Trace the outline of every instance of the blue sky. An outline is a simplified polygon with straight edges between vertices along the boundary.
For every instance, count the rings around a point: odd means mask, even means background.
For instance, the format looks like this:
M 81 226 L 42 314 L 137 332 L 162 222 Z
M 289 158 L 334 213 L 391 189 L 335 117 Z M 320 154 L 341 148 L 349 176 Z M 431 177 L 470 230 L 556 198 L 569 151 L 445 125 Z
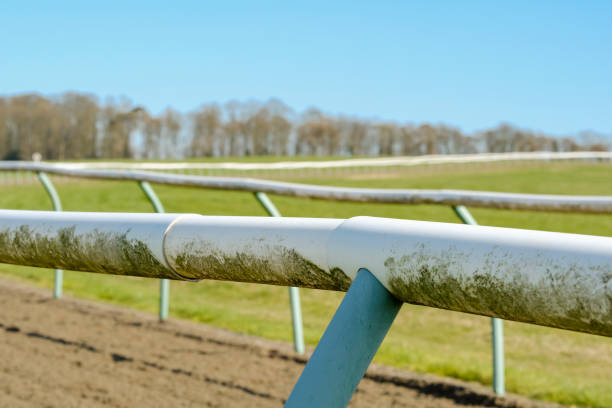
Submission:
M 203 102 L 279 98 L 299 112 L 312 105 L 332 113 L 405 122 L 443 122 L 471 131 L 493 126 L 504 120 L 526 128 L 564 135 L 588 129 L 612 135 L 612 2 L 519 1 L 353 2 L 207 2 L 65 2 L 3 1 L 0 16 L 0 95 L 33 91 L 52 95 L 68 90 L 88 91 L 101 97 L 125 95 L 157 114 L 169 105 L 184 112 L 197 108 Z

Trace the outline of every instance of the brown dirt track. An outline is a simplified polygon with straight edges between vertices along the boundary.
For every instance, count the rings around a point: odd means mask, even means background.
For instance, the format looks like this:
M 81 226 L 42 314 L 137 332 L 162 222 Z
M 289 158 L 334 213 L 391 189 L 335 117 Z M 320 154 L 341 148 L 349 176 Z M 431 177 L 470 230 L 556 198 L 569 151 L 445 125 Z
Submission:
M 134 407 L 138 406 L 179 407 L 203 406 L 216 407 L 278 407 L 282 405 L 304 366 L 305 359 L 293 353 L 289 345 L 228 332 L 189 322 L 171 321 L 161 324 L 151 315 L 111 306 L 70 298 L 54 301 L 48 292 L 12 282 L 0 281 L 0 407 Z M 554 406 L 518 397 L 496 398 L 486 387 L 433 376 L 426 376 L 373 365 L 359 387 L 349 406 L 354 407 L 546 407 Z

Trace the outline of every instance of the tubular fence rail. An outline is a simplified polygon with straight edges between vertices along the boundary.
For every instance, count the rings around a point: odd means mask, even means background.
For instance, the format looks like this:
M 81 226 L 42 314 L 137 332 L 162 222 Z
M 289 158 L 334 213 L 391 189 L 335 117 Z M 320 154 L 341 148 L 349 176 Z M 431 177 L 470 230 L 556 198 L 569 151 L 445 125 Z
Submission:
M 23 265 L 155 278 L 188 280 L 213 279 L 348 291 L 287 400 L 286 407 L 320 406 L 329 407 L 346 406 L 391 325 L 403 302 L 596 334 L 612 337 L 612 278 L 612 238 L 516 229 L 367 217 L 339 219 L 200 216 L 192 214 L 158 214 L 92 213 L 0 210 L 0 262 Z
M 520 161 L 583 160 L 601 160 L 608 161 L 612 160 L 612 152 L 576 151 L 578 152 L 521 152 L 499 153 L 456 154 L 410 156 L 329 160 L 313 161 L 289 161 L 262 163 L 228 162 L 144 162 L 140 163 L 126 162 L 76 162 L 62 164 L 73 169 L 113 169 L 146 170 L 278 170 L 313 169 L 343 168 L 352 167 L 386 167 L 397 166 L 401 167 L 432 164 L 473 163 L 508 161 Z
M 46 173 L 80 178 L 136 181 L 158 213 L 164 213 L 164 207 L 149 183 L 172 185 L 211 189 L 253 192 L 256 198 L 271 217 L 282 216 L 265 193 L 289 196 L 338 201 L 369 202 L 407 204 L 438 204 L 451 206 L 463 223 L 477 225 L 476 221 L 465 206 L 523 210 L 612 214 L 612 196 L 575 196 L 507 193 L 452 190 L 378 189 L 331 187 L 243 178 L 214 177 L 168 174 L 143 171 L 99 170 L 76 168 L 63 165 L 32 162 L 0 162 L 0 170 L 15 171 L 30 171 L 36 173 L 51 198 L 54 210 L 61 211 L 61 202 Z M 506 317 L 502 314 L 492 314 L 493 374 L 493 389 L 500 395 L 504 393 L 504 364 L 502 323 L 500 319 Z M 301 314 L 298 287 L 303 285 L 295 284 L 289 288 L 295 351 L 304 353 Z M 160 289 L 159 319 L 164 320 L 168 317 L 169 295 L 169 282 L 166 276 L 161 276 Z M 55 269 L 54 297 L 61 297 L 62 269 Z M 499 292 L 500 301 L 506 294 Z M 505 229 L 499 229 L 499 233 L 505 233 Z

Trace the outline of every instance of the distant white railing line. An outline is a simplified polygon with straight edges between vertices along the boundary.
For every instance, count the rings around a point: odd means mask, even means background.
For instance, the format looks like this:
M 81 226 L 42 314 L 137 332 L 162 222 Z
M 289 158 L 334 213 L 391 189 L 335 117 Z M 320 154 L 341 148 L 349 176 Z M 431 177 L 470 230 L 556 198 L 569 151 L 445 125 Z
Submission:
M 337 201 L 414 204 L 434 204 L 454 206 L 459 205 L 503 209 L 588 213 L 612 213 L 612 196 L 579 196 L 509 193 L 459 190 L 380 189 L 323 186 L 235 177 L 220 177 L 181 175 L 141 171 L 77 169 L 67 167 L 62 165 L 31 162 L 3 161 L 0 165 L 0 170 L 43 172 L 53 174 L 93 179 L 147 181 L 152 183 L 223 190 L 258 192 L 289 196 Z
M 612 238 L 526 230 L 367 217 L 340 219 L 248 217 L 230 217 L 172 214 L 90 213 L 0 210 L 0 262 L 30 266 L 68 269 L 101 273 L 190 280 L 212 279 L 346 291 L 360 268 L 368 269 L 390 293 L 402 301 L 440 308 L 608 336 L 612 336 Z
M 226 162 L 217 163 L 197 162 L 144 162 L 140 163 L 120 162 L 85 162 L 63 163 L 62 166 L 78 169 L 122 169 L 145 170 L 280 170 L 303 169 L 317 169 L 359 167 L 413 166 L 427 164 L 440 164 L 532 160 L 612 160 L 612 152 L 546 152 L 492 153 L 470 154 L 410 156 L 377 158 L 344 159 L 319 161 L 288 161 L 264 163 Z

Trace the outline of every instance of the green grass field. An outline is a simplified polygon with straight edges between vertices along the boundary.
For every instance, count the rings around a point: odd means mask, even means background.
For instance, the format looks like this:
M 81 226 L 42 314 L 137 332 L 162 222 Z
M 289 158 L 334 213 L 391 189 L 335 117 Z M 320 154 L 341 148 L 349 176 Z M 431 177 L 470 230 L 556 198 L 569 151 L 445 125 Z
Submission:
M 506 321 L 504 328 L 506 356 L 506 383 L 508 391 L 536 398 L 581 406 L 612 407 L 612 339 Z M 488 318 L 409 305 L 405 305 L 375 359 L 377 363 L 491 384 L 490 322 Z M 467 165 L 417 168 L 413 172 L 360 174 L 342 178 L 330 176 L 300 180 L 308 183 L 370 187 L 419 188 L 442 188 L 560 194 L 612 195 L 612 166 L 608 164 L 556 163 L 547 165 L 530 163 L 523 165 Z M 198 283 L 172 282 L 170 312 L 173 317 L 189 319 L 228 329 L 291 342 L 291 330 L 287 288 L 226 282 L 205 281 Z M 448 207 L 344 203 L 270 196 L 284 216 L 345 217 L 361 215 L 453 222 L 458 220 Z M 135 278 L 66 272 L 64 291 L 70 295 L 128 306 L 154 313 L 157 309 L 158 281 Z M 74 181 L 57 185 L 66 211 L 106 211 L 151 212 L 152 208 L 134 182 Z M 507 211 L 482 209 L 471 209 L 480 224 L 601 235 L 612 235 L 612 216 Z M 158 186 L 154 186 L 168 212 L 192 212 L 211 215 L 266 215 L 251 194 Z M 316 290 L 301 290 L 305 336 L 308 346 L 316 345 L 343 294 Z M 27 209 L 50 209 L 50 203 L 43 189 L 37 185 L 1 186 L 0 208 Z M 52 287 L 52 272 L 45 270 L 0 264 L 0 272 L 3 277 L 25 281 L 48 288 Z

